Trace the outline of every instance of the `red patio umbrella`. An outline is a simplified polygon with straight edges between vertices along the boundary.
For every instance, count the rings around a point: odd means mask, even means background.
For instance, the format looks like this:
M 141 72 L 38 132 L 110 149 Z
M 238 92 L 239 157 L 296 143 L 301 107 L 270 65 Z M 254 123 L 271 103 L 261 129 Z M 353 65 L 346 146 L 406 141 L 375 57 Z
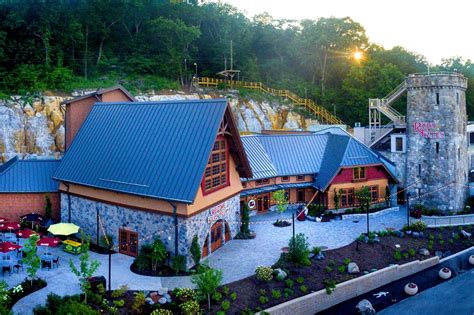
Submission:
M 58 246 L 61 241 L 59 238 L 51 237 L 45 237 L 37 241 L 37 245 L 40 246 L 44 246 L 48 248 L 50 247 L 54 247 Z M 49 250 L 45 251 L 48 252 L 48 251 Z
M 9 252 L 22 248 L 22 246 L 9 242 L 4 242 L 0 243 L 0 252 L 5 253 Z
M 0 218 L 0 223 L 4 223 L 4 222 L 8 221 L 8 219 L 1 217 Z
M 17 232 L 16 233 L 17 236 L 23 238 L 28 238 L 33 235 L 38 235 L 39 233 L 33 230 L 29 229 L 23 229 Z
M 17 223 L 2 223 L 4 224 L 0 224 L 0 230 L 5 231 L 11 231 L 9 232 L 20 229 L 20 225 Z

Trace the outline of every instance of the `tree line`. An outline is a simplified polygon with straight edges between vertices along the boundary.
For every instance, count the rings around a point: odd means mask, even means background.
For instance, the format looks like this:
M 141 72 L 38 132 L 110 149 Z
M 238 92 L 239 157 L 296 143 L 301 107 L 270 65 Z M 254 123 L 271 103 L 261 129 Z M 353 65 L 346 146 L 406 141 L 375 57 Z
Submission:
M 400 47 L 388 49 L 369 41 L 363 26 L 350 18 L 318 18 L 300 21 L 276 19 L 265 13 L 249 18 L 236 8 L 223 3 L 187 4 L 178 1 L 154 0 L 0 0 L 0 92 L 4 95 L 15 93 L 30 93 L 47 90 L 70 90 L 75 88 L 104 86 L 113 81 L 138 89 L 189 86 L 192 75 L 215 77 L 218 72 L 231 68 L 241 71 L 238 79 L 262 82 L 269 86 L 288 89 L 314 100 L 350 124 L 359 121 L 366 124 L 368 98 L 383 97 L 399 84 L 408 73 L 427 72 L 428 63 L 425 57 Z M 463 72 L 468 78 L 470 87 L 467 93 L 468 114 L 474 115 L 474 67 L 471 61 L 453 57 L 442 61 L 439 65 L 431 65 L 431 71 L 446 70 Z M 355 51 L 363 52 L 363 59 L 357 62 L 352 56 Z M 403 100 L 396 105 L 403 112 Z

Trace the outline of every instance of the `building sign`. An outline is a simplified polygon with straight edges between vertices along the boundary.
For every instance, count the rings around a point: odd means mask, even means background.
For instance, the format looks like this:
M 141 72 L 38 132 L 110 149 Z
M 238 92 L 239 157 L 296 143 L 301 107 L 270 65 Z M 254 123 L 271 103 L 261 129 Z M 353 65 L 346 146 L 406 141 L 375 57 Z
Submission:
M 255 209 L 256 205 L 256 201 L 254 199 L 250 199 L 248 202 L 248 206 L 250 210 L 251 210 Z
M 211 223 L 216 221 L 220 219 L 225 215 L 228 210 L 227 202 L 224 202 L 214 207 L 209 210 L 208 223 Z
M 437 139 L 441 139 L 445 137 L 445 136 L 444 132 L 440 131 L 440 127 L 438 123 L 432 122 L 425 122 L 415 121 L 413 124 L 413 130 L 417 133 L 424 138 Z

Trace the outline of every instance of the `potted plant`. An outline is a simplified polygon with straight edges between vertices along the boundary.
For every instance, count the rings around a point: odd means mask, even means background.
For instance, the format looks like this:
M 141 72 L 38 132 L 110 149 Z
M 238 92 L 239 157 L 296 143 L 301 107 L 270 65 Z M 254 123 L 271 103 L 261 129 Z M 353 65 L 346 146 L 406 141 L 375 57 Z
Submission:
M 446 280 L 450 278 L 452 274 L 450 269 L 446 267 L 445 267 L 441 269 L 440 269 L 439 273 L 439 277 L 444 280 Z
M 418 291 L 418 286 L 416 284 L 412 283 L 408 283 L 405 287 L 404 290 L 406 294 L 411 296 L 416 294 Z

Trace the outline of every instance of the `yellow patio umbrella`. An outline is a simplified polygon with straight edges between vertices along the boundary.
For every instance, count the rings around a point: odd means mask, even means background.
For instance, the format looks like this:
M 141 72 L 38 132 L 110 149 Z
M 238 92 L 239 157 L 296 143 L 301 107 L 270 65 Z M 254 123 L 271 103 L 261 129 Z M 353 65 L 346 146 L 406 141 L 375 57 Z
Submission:
M 58 223 L 50 226 L 47 231 L 55 235 L 62 235 L 66 236 L 72 234 L 78 233 L 80 227 L 72 223 Z

